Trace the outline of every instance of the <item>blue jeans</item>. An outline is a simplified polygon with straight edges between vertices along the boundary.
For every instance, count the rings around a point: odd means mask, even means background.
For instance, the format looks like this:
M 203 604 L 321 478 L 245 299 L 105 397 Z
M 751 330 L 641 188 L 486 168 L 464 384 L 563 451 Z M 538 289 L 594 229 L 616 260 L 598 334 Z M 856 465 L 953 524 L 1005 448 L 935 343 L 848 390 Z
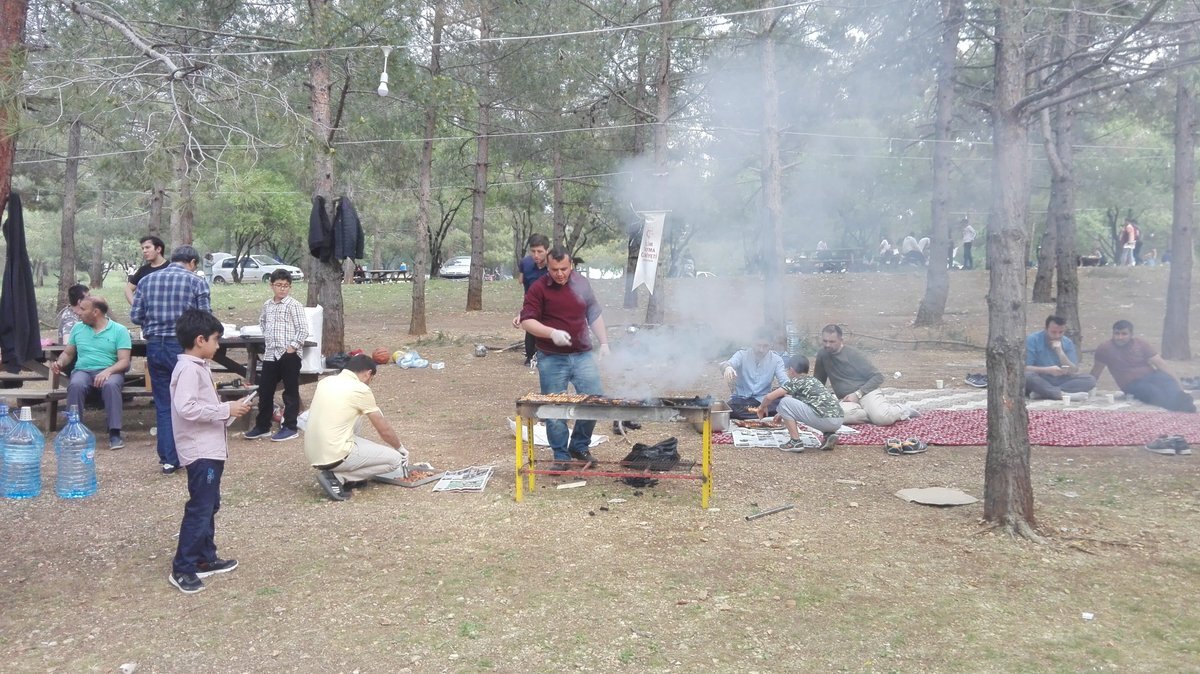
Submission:
M 177 356 L 182 353 L 182 349 L 176 337 L 147 337 L 147 362 L 156 412 L 157 440 L 157 451 L 160 463 L 179 466 L 171 416 L 171 407 L 170 384 L 173 371 L 177 362 Z
M 570 383 L 578 394 L 603 395 L 598 368 L 591 352 L 568 354 L 554 354 L 538 351 L 538 364 L 540 388 L 542 394 L 566 392 Z M 588 452 L 595 423 L 590 420 L 575 420 L 573 430 L 569 432 L 565 420 L 547 419 L 545 423 L 549 442 L 556 461 L 567 461 L 571 459 L 570 453 L 581 454 Z
M 174 573 L 196 573 L 198 564 L 217 560 L 215 540 L 215 516 L 220 508 L 220 485 L 225 461 L 212 459 L 200 459 L 184 467 L 187 473 L 189 498 L 185 505 L 183 518 L 181 522 L 176 553 L 172 565 Z

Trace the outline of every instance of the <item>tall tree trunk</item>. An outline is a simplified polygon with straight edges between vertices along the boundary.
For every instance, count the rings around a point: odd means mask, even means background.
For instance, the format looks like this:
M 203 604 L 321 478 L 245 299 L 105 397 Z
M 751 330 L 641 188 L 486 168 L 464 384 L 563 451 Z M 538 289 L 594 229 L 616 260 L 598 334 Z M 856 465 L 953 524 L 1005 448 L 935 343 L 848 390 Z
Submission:
M 932 177 L 930 257 L 926 272 L 926 288 L 914 321 L 915 326 L 937 325 L 942 322 L 949 293 L 949 254 L 952 248 L 949 210 L 951 158 L 951 135 L 956 101 L 955 90 L 959 37 L 964 20 L 963 0 L 941 0 L 942 33 L 939 51 L 936 95 L 935 100 L 935 139 L 932 152 Z
M 631 135 L 631 153 L 634 158 L 641 158 L 645 153 L 646 137 L 644 124 L 648 121 L 644 113 L 644 102 L 647 97 L 646 84 L 647 41 L 636 34 L 637 52 L 636 79 L 634 83 L 632 113 L 636 125 Z M 637 308 L 639 303 L 638 295 L 633 286 L 633 279 L 640 252 L 641 240 L 645 220 L 640 218 L 631 222 L 627 229 L 627 257 L 624 277 L 625 285 L 623 308 L 628 309 Z
M 146 225 L 146 233 L 151 236 L 156 236 L 162 239 L 162 222 L 164 202 L 167 200 L 167 183 L 156 179 L 150 193 L 150 218 Z M 170 248 L 162 252 L 169 260 L 171 256 Z
M 98 289 L 103 287 L 105 275 L 104 266 L 104 245 L 105 239 L 103 235 L 99 235 L 96 239 L 92 247 L 91 254 L 91 260 L 89 270 L 89 287 L 92 289 Z
M 489 144 L 492 90 L 491 86 L 492 68 L 490 64 L 491 52 L 488 41 L 491 37 L 490 0 L 480 0 L 480 31 L 483 66 L 480 85 L 478 90 L 476 144 L 476 158 L 472 199 L 472 214 L 470 235 L 471 247 L 471 266 L 469 271 L 466 304 L 466 311 L 479 311 L 483 309 L 483 266 L 484 260 L 486 199 L 488 186 Z
M 654 164 L 660 187 L 656 192 L 658 199 L 654 210 L 665 210 L 665 199 L 668 165 L 668 123 L 670 115 L 671 92 L 670 87 L 672 11 L 671 0 L 659 0 L 660 14 L 660 39 L 658 68 L 656 78 L 656 118 L 654 128 Z M 666 315 L 667 288 L 661 277 L 669 266 L 661 263 L 668 259 L 663 254 L 660 246 L 658 274 L 659 278 L 655 285 L 655 292 L 648 300 L 645 321 L 650 324 L 663 323 Z M 667 241 L 667 229 L 672 225 L 669 215 L 664 225 L 663 241 Z
M 766 235 L 762 237 L 762 258 L 765 281 L 763 315 L 763 325 L 782 343 L 784 336 L 784 321 L 789 316 L 779 308 L 785 307 L 783 288 L 783 267 L 784 261 L 782 187 L 782 165 L 780 153 L 781 124 L 779 106 L 779 93 L 774 35 L 777 18 L 775 10 L 762 14 L 761 53 L 760 63 L 763 85 L 762 177 Z
M 566 224 L 564 186 L 563 180 L 564 176 L 561 147 L 556 146 L 553 151 L 552 158 L 552 168 L 554 176 L 552 184 L 552 213 L 553 227 L 552 244 L 556 246 L 565 244 L 566 238 Z
M 1055 264 L 1058 249 L 1057 232 L 1053 215 L 1056 204 L 1062 201 L 1061 184 L 1053 177 L 1051 183 L 1051 190 L 1045 226 L 1036 250 L 1037 260 L 1037 270 L 1031 296 L 1031 303 L 1049 303 L 1054 301 L 1053 293 L 1055 274 Z
M 331 220 L 333 215 L 334 171 L 333 150 L 331 146 L 332 128 L 332 111 L 331 98 L 332 76 L 328 51 L 323 49 L 312 53 L 309 64 L 311 121 L 311 131 L 313 143 L 313 196 L 324 196 Z M 342 279 L 341 260 L 327 262 L 315 260 L 312 265 L 313 273 L 309 289 L 309 305 L 320 304 L 323 308 L 322 355 L 345 351 L 344 312 L 341 283 Z M 309 0 L 312 36 L 318 43 L 327 38 L 324 27 L 329 0 Z
M 426 303 L 426 278 L 429 273 L 429 253 L 430 243 L 429 226 L 432 184 L 433 141 L 437 129 L 438 105 L 433 93 L 434 88 L 430 85 L 428 94 L 431 98 L 425 103 L 424 132 L 419 170 L 419 181 L 416 230 L 417 239 L 412 274 L 412 302 L 409 335 L 423 335 L 427 333 Z M 433 14 L 429 70 L 431 84 L 435 83 L 440 75 L 440 57 L 444 18 L 444 9 L 442 0 L 436 0 L 433 4 Z
M 63 205 L 61 217 L 60 274 L 58 286 L 58 296 L 56 306 L 61 307 L 67 305 L 69 288 L 75 285 L 77 276 L 76 229 L 76 218 L 78 210 L 77 188 L 78 183 L 79 158 L 81 151 L 81 121 L 77 116 L 70 125 L 68 136 L 68 154 L 65 165 Z
M 987 235 L 989 333 L 987 351 L 988 447 L 985 472 L 984 518 L 1022 535 L 1037 537 L 1032 528 L 1035 522 L 1029 460 L 1028 418 L 1024 394 L 1024 367 L 1027 234 L 1025 224 L 1027 199 L 1026 122 L 1017 106 L 1024 93 L 1026 60 L 1023 22 L 1026 8 L 1025 0 L 998 0 L 996 8 L 994 98 L 992 113 L 994 152 L 992 172 L 993 203 Z
M 1171 253 L 1161 353 L 1165 359 L 1186 360 L 1191 358 L 1189 335 L 1192 272 L 1194 257 L 1193 225 L 1196 177 L 1195 152 L 1197 123 L 1194 73 L 1191 69 L 1180 71 L 1176 76 L 1175 161 L 1173 192 L 1173 222 L 1171 240 Z
M 1079 315 L 1079 287 L 1076 242 L 1075 201 L 1076 191 L 1073 169 L 1073 136 L 1074 102 L 1067 102 L 1055 106 L 1053 114 L 1054 144 L 1057 161 L 1052 163 L 1058 195 L 1053 189 L 1050 211 L 1050 219 L 1056 232 L 1056 301 L 1055 314 L 1067 320 L 1067 333 L 1079 349 L 1083 349 L 1084 335 Z
M 11 188 L 12 171 L 16 148 L 16 138 L 20 113 L 17 94 L 25 60 L 24 35 L 28 7 L 27 0 L 0 0 L 0 209 L 6 207 Z
M 171 249 L 181 245 L 191 245 L 193 241 L 194 217 L 194 201 L 191 180 L 191 157 L 186 139 L 181 146 L 175 158 L 174 178 L 177 197 L 171 201 L 170 236 L 169 244 Z

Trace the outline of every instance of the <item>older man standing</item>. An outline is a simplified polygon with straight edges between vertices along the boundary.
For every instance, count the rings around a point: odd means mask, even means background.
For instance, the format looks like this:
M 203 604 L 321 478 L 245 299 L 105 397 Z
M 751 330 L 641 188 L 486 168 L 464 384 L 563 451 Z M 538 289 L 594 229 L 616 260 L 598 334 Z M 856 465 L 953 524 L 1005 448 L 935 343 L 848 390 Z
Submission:
M 131 313 L 131 320 L 142 327 L 142 332 L 147 344 L 147 362 L 156 410 L 157 450 L 163 475 L 177 472 L 179 465 L 172 426 L 170 393 L 171 376 L 182 349 L 176 336 L 175 323 L 186 309 L 211 311 L 208 281 L 195 274 L 200 258 L 193 246 L 183 245 L 173 251 L 170 264 L 164 269 L 148 275 L 139 282 L 135 291 Z
M 602 308 L 587 280 L 574 270 L 571 256 L 563 246 L 554 246 L 548 253 L 547 274 L 533 283 L 526 294 L 520 317 L 520 327 L 536 338 L 540 391 L 545 394 L 566 392 L 569 385 L 573 385 L 577 393 L 603 395 L 596 359 L 593 355 L 593 333 L 598 343 L 598 359 L 610 354 Z M 565 420 L 546 420 L 547 437 L 559 469 L 570 469 L 569 460 L 589 463 L 595 460 L 589 450 L 595 421 L 576 419 L 573 430 L 568 432 Z
M 131 359 L 131 335 L 126 327 L 108 318 L 109 306 L 103 298 L 95 295 L 83 297 L 78 304 L 79 322 L 73 327 L 63 352 L 51 365 L 51 369 L 56 375 L 73 362 L 76 366 L 71 373 L 67 389 L 67 402 L 82 413 L 86 396 L 92 390 L 99 390 L 105 407 L 110 450 L 115 450 L 125 446 L 121 435 L 124 374 L 129 368 Z
M 1073 402 L 1087 400 L 1089 391 L 1095 388 L 1096 378 L 1087 374 L 1079 374 L 1079 354 L 1073 342 L 1066 335 L 1066 320 L 1058 316 L 1052 315 L 1045 320 L 1044 329 L 1028 336 L 1026 342 L 1026 394 L 1045 399 L 1059 399 L 1065 395 Z
M 844 424 L 859 424 L 868 423 L 879 426 L 889 426 L 898 421 L 918 417 L 920 413 L 910 405 L 901 405 L 888 402 L 879 389 L 883 382 L 883 375 L 860 350 L 844 345 L 844 334 L 842 328 L 834 323 L 824 326 L 821 334 L 822 348 L 817 355 L 813 376 L 823 384 L 827 379 L 844 410 Z

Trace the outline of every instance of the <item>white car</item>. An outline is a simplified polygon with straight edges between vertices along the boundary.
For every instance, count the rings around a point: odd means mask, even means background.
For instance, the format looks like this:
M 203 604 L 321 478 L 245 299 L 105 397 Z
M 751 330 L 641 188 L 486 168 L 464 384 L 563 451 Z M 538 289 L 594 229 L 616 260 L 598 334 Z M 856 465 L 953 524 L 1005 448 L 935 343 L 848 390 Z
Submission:
M 278 269 L 284 269 L 291 273 L 293 281 L 300 281 L 304 278 L 302 270 L 294 266 L 279 263 L 269 256 L 256 254 L 243 257 L 240 264 L 242 282 L 268 282 L 271 273 Z M 235 257 L 226 253 L 216 253 L 212 255 L 211 282 L 215 284 L 234 283 L 233 273 L 235 264 Z
M 465 278 L 469 276 L 471 267 L 471 256 L 457 256 L 446 261 L 439 269 L 438 275 L 443 278 L 456 279 Z

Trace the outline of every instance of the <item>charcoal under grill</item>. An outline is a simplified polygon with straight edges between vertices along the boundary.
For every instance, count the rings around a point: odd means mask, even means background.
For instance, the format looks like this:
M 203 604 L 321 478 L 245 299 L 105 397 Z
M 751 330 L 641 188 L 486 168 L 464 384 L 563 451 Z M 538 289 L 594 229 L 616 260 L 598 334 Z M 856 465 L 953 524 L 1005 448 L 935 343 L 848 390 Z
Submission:
M 704 429 L 699 476 L 692 473 L 695 462 L 680 462 L 687 471 L 670 475 L 655 473 L 651 477 L 692 480 L 701 482 L 701 506 L 707 509 L 712 490 L 710 409 L 714 399 L 710 396 L 671 396 L 636 399 L 565 393 L 545 394 L 535 393 L 516 399 L 516 471 L 515 500 L 521 502 L 527 489 L 531 494 L 535 484 L 535 475 L 568 475 L 610 477 L 646 477 L 649 470 L 633 470 L 614 461 L 599 461 L 564 470 L 538 469 L 534 454 L 533 423 L 538 419 L 657 422 L 689 422 Z

